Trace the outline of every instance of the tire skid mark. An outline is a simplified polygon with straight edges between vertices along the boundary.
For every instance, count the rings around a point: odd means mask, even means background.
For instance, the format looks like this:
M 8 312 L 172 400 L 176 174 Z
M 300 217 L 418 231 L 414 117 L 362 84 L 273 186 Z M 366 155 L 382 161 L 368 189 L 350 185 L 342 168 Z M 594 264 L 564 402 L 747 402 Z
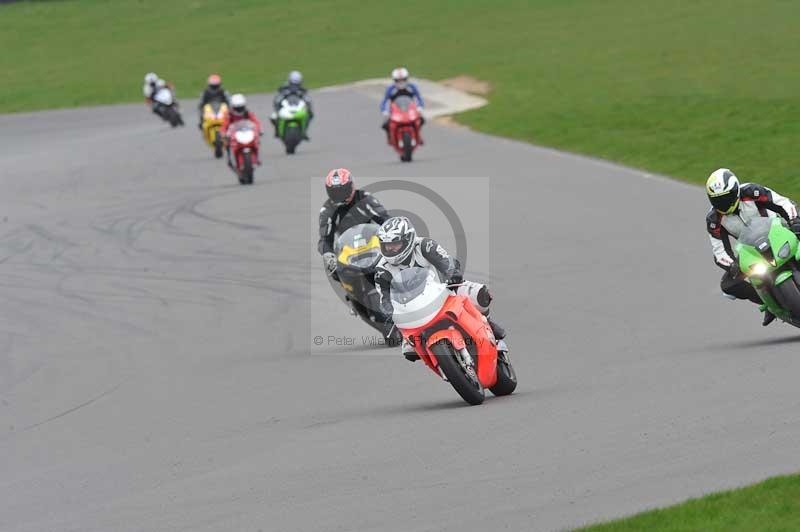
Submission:
M 115 392 L 124 384 L 121 382 L 110 388 L 98 395 L 86 401 L 53 416 L 42 421 L 29 425 L 22 428 L 22 432 L 28 431 L 36 428 L 66 416 L 90 405 L 105 397 L 110 395 Z

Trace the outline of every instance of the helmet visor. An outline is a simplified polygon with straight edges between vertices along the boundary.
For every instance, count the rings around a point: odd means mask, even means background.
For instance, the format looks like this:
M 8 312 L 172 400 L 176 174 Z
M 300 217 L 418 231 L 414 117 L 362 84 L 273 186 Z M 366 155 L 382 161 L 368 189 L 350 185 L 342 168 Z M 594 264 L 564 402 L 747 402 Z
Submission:
M 714 208 L 721 213 L 726 214 L 732 213 L 738 205 L 739 200 L 738 187 L 724 194 L 709 197 L 711 203 Z
M 403 240 L 399 240 L 391 242 L 380 242 L 381 253 L 386 257 L 392 257 L 396 256 L 400 254 L 404 247 L 405 243 Z
M 348 182 L 348 183 L 341 185 L 327 187 L 328 197 L 336 204 L 343 204 L 347 203 L 351 200 L 353 193 L 353 186 L 352 182 Z

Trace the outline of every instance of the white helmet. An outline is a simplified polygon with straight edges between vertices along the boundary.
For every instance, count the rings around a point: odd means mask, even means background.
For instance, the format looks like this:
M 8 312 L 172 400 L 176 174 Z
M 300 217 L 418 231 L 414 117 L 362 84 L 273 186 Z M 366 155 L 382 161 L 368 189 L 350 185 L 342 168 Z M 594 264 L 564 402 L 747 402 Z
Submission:
M 144 82 L 147 84 L 151 84 L 155 83 L 158 79 L 158 78 L 157 74 L 153 72 L 150 72 L 146 74 L 144 78 Z
M 246 105 L 246 99 L 244 95 L 240 93 L 236 93 L 231 98 L 231 104 L 232 110 L 238 114 L 242 114 L 244 112 Z
M 736 175 L 730 170 L 726 168 L 720 168 L 712 173 L 709 177 L 706 184 L 706 191 L 710 201 L 714 209 L 723 214 L 730 214 L 734 212 L 738 206 L 740 197 L 740 184 Z
M 303 77 L 300 71 L 294 70 L 289 73 L 288 78 L 288 83 L 292 85 L 301 85 L 303 81 Z
M 167 85 L 165 80 L 161 78 L 158 78 L 155 83 L 156 87 L 156 88 L 161 89 L 166 87 L 166 85 Z
M 408 70 L 404 67 L 398 67 L 393 70 L 391 74 L 393 81 L 397 83 L 400 82 L 405 82 L 409 79 L 409 74 Z
M 387 262 L 394 265 L 399 264 L 406 260 L 412 254 L 416 238 L 416 233 L 415 229 L 408 218 L 404 217 L 392 217 L 385 221 L 381 226 L 377 234 L 380 241 L 380 249 Z

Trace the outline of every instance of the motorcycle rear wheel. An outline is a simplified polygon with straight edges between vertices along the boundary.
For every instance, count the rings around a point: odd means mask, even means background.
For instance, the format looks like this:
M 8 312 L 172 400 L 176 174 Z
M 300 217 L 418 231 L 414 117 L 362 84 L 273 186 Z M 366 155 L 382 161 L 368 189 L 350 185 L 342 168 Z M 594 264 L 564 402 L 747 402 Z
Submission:
M 517 379 L 515 371 L 512 365 L 498 357 L 497 364 L 497 381 L 490 389 L 493 395 L 498 396 L 510 395 L 515 389 L 517 385 Z
M 454 347 L 448 342 L 440 341 L 431 346 L 431 350 L 438 362 L 440 368 L 452 386 L 456 391 L 465 401 L 471 405 L 479 405 L 485 400 L 485 390 L 475 374 L 469 375 L 457 358 Z

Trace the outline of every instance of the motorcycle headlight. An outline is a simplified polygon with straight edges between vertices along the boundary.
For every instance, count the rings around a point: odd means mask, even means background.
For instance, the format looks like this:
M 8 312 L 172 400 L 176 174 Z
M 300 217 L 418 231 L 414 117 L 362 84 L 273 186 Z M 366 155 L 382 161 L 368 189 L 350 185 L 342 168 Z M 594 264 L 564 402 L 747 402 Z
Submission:
M 764 262 L 759 262 L 752 265 L 750 269 L 750 274 L 758 276 L 764 275 L 767 271 L 767 266 Z
M 237 131 L 235 135 L 236 141 L 242 144 L 247 144 L 253 141 L 255 137 L 254 131 L 250 130 L 246 130 L 242 131 Z
M 778 257 L 782 259 L 787 259 L 790 255 L 791 251 L 789 242 L 786 242 L 781 248 L 778 253 Z

